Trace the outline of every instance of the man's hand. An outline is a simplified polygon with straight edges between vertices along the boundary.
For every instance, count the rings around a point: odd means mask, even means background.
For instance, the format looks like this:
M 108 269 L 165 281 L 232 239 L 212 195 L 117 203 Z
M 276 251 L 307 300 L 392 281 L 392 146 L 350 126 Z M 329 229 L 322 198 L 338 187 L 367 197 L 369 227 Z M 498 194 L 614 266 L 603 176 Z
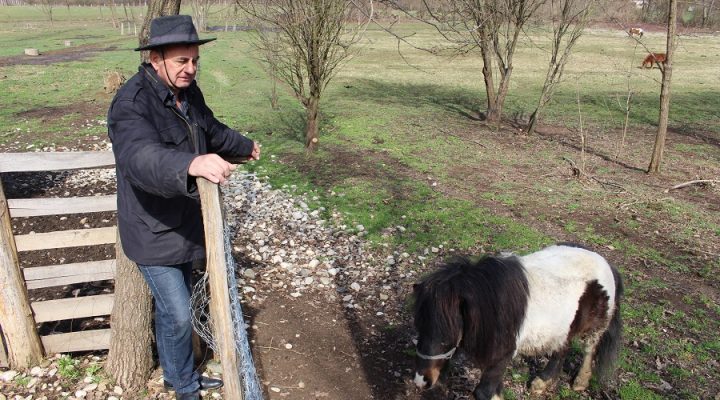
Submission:
M 255 160 L 259 160 L 260 158 L 260 147 L 257 142 L 254 142 L 253 145 L 253 149 L 250 155 L 250 159 Z
M 188 172 L 189 176 L 202 177 L 216 184 L 225 184 L 228 177 L 237 166 L 226 161 L 217 154 L 205 154 L 194 158 L 189 167 Z M 258 150 L 258 159 L 259 157 L 259 148 Z M 253 149 L 253 155 L 255 152 Z

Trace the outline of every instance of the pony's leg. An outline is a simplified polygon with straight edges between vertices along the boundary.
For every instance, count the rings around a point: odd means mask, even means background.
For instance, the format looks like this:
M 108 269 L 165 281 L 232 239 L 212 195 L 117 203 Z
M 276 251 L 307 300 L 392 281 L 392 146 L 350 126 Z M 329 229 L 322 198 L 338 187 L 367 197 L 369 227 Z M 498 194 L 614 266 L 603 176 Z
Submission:
M 542 394 L 545 390 L 550 382 L 558 375 L 568 352 L 569 349 L 566 345 L 566 347 L 552 354 L 550 359 L 545 367 L 533 380 L 531 384 L 531 392 L 534 394 Z
M 482 371 L 482 376 L 480 382 L 475 388 L 473 392 L 475 400 L 502 400 L 503 378 L 506 368 L 512 357 L 507 357 L 494 365 L 489 367 L 484 371 Z
M 583 363 L 573 383 L 573 390 L 578 391 L 584 391 L 588 387 L 590 379 L 592 375 L 592 362 L 596 347 L 600 339 L 600 334 L 596 332 L 590 335 L 585 341 Z

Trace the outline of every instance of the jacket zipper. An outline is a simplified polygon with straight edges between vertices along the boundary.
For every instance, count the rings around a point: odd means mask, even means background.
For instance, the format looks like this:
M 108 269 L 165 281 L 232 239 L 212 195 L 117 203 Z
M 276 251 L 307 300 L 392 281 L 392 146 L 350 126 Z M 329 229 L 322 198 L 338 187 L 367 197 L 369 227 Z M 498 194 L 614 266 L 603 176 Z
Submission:
M 192 143 L 194 154 L 199 154 L 199 149 L 198 151 L 199 144 L 197 140 L 197 132 L 189 122 L 173 107 L 171 107 L 172 110 L 181 120 L 185 122 L 189 129 L 189 135 L 191 143 Z

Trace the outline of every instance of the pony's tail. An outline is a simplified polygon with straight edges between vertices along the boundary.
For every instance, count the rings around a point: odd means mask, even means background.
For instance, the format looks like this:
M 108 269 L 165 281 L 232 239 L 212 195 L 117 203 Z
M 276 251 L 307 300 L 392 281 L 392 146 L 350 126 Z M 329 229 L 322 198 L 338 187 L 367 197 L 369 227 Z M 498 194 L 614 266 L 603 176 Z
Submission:
M 624 288 L 619 274 L 615 268 L 612 268 L 616 286 L 615 295 L 615 309 L 612 317 L 607 329 L 602 335 L 596 348 L 595 359 L 595 370 L 598 381 L 602 384 L 607 384 L 613 376 L 617 362 L 622 341 L 622 325 L 620 304 L 624 293 Z

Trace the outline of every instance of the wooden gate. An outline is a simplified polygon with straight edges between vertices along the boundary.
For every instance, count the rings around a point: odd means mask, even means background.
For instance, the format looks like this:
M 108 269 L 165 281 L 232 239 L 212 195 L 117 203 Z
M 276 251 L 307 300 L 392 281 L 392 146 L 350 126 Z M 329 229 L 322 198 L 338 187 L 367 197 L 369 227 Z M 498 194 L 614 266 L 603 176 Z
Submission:
M 20 268 L 23 252 L 51 249 L 112 244 L 116 243 L 116 226 L 14 235 L 10 218 L 103 212 L 116 210 L 116 195 L 63 198 L 6 199 L 0 176 L 0 210 L 3 238 L 0 248 L 0 278 L 3 288 L 0 292 L 0 324 L 4 345 L 0 352 L 8 351 L 0 359 L 17 367 L 29 366 L 40 360 L 44 348 L 44 354 L 105 349 L 109 347 L 110 329 L 82 330 L 68 333 L 39 336 L 35 324 L 46 322 L 102 316 L 109 316 L 112 310 L 113 294 L 105 294 L 30 302 L 26 290 L 114 279 L 115 260 L 92 261 L 68 264 L 35 266 L 31 268 Z M 113 152 L 40 152 L 34 153 L 0 153 L 0 173 L 55 171 L 114 167 Z

